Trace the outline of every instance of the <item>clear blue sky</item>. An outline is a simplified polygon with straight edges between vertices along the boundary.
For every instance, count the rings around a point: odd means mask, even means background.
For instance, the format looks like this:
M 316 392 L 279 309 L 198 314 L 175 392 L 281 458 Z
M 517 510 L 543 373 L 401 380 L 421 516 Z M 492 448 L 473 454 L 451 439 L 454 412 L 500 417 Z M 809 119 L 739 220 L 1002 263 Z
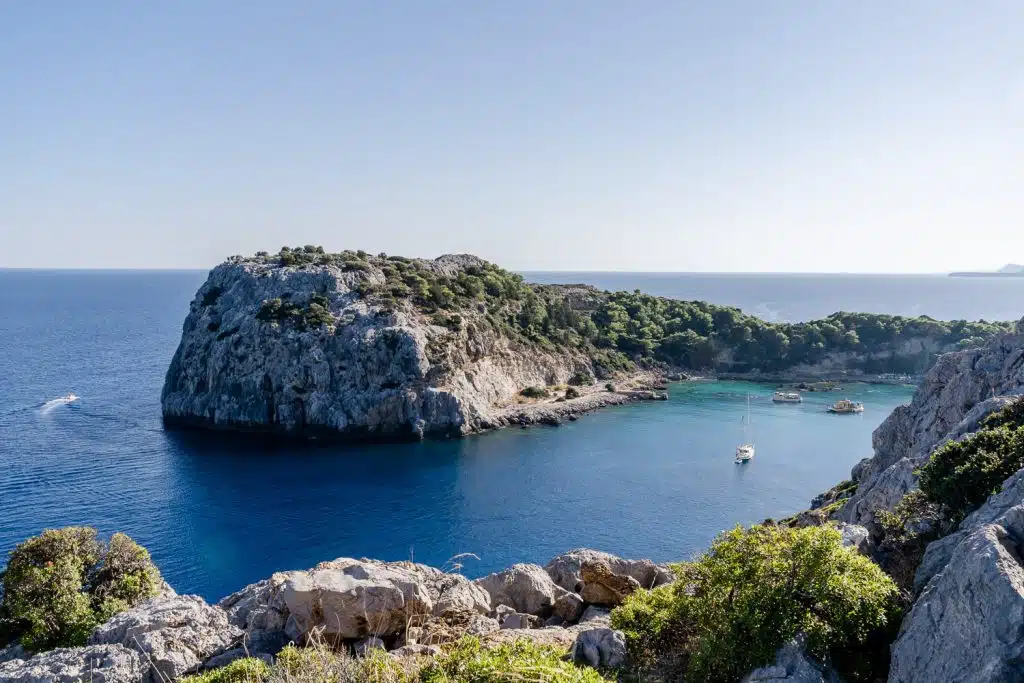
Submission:
M 1024 261 L 1024 8 L 1022 0 L 836 0 L 608 2 L 598 0 L 346 2 L 48 0 L 0 3 L 0 267 L 210 267 L 227 255 L 308 243 L 417 256 L 470 251 L 514 269 L 932 272 Z

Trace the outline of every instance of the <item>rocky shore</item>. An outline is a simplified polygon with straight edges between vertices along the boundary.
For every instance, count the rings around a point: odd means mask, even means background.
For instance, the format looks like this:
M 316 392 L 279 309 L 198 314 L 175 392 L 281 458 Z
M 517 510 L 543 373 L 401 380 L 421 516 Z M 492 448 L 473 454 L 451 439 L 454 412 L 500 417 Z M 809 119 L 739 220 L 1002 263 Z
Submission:
M 71 683 L 83 680 L 107 683 L 166 683 L 195 672 L 223 667 L 238 658 L 253 656 L 270 660 L 288 643 L 322 642 L 360 652 L 379 647 L 397 658 L 437 655 L 443 646 L 471 634 L 490 647 L 522 639 L 558 648 L 579 663 L 597 667 L 621 667 L 626 659 L 624 636 L 610 627 L 609 610 L 639 588 L 653 588 L 673 580 L 670 569 L 646 560 L 628 560 L 594 550 L 577 549 L 558 556 L 544 566 L 522 563 L 476 580 L 416 563 L 343 558 L 320 564 L 309 570 L 281 572 L 244 588 L 213 605 L 194 595 L 178 595 L 168 588 L 162 594 L 114 617 L 93 631 L 86 647 L 57 649 L 29 657 L 18 645 L 0 651 L 0 680 L 4 683 Z

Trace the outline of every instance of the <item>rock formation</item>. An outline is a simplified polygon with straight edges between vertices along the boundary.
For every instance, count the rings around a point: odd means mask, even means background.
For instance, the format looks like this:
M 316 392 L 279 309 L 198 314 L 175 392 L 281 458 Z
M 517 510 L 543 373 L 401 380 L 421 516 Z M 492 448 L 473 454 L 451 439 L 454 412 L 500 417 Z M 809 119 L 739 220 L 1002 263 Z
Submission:
M 878 509 L 890 509 L 909 491 L 916 488 L 916 477 L 912 472 L 925 461 L 938 445 L 976 430 L 984 417 L 1002 407 L 1013 396 L 1024 393 L 1024 327 L 1019 324 L 1017 333 L 1000 335 L 982 347 L 942 355 L 925 376 L 909 405 L 898 407 L 875 431 L 872 437 L 874 456 L 858 464 L 851 475 L 858 485 L 856 492 L 834 517 L 856 525 L 872 522 Z

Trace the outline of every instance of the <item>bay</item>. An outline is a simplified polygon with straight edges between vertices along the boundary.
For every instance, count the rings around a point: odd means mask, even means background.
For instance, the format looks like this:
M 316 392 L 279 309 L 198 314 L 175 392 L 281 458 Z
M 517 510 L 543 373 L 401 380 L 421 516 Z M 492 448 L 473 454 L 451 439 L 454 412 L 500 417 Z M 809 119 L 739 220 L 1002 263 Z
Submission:
M 89 523 L 107 534 L 122 529 L 147 546 L 175 589 L 215 599 L 277 570 L 305 567 L 340 556 L 412 559 L 440 566 L 457 553 L 472 552 L 464 571 L 475 576 L 521 561 L 541 562 L 571 547 L 592 546 L 619 554 L 664 560 L 685 559 L 702 550 L 716 533 L 735 524 L 787 515 L 805 507 L 813 495 L 847 477 L 851 466 L 870 453 L 870 433 L 892 408 L 910 398 L 911 388 L 851 385 L 841 394 L 810 394 L 802 405 L 772 405 L 770 386 L 726 382 L 672 384 L 669 401 L 609 408 L 562 427 L 507 430 L 460 440 L 374 446 L 286 446 L 214 435 L 164 431 L 159 416 L 159 392 L 189 301 L 205 277 L 205 272 L 146 272 L 0 271 L 0 554 L 46 527 Z M 779 311 L 803 311 L 818 287 L 788 285 L 782 295 L 775 276 L 753 280 L 751 297 L 779 303 Z M 981 310 L 1011 309 L 1018 297 L 1012 280 L 1007 289 L 982 302 L 970 290 L 952 303 L 955 317 L 982 317 Z M 750 392 L 757 457 L 746 467 L 731 462 Z M 826 415 L 825 404 L 841 395 L 867 403 L 863 416 Z M 640 289 L 657 292 L 659 286 L 692 293 L 693 275 L 674 285 L 663 275 L 644 287 L 644 274 L 629 274 Z M 918 289 L 901 290 L 894 280 L 889 306 L 908 306 Z M 71 390 L 82 398 L 71 406 L 51 402 Z

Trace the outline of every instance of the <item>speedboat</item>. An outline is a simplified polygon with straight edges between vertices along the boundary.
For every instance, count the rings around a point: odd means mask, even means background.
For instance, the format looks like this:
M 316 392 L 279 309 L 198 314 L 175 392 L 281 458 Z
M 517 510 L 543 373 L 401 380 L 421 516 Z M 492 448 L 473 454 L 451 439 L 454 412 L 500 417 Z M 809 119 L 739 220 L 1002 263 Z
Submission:
M 802 403 L 802 397 L 800 392 L 775 391 L 773 395 L 773 402 L 778 403 Z
M 828 407 L 827 412 L 839 414 L 851 414 L 864 412 L 864 405 L 860 402 L 856 402 L 846 399 L 842 399 Z

